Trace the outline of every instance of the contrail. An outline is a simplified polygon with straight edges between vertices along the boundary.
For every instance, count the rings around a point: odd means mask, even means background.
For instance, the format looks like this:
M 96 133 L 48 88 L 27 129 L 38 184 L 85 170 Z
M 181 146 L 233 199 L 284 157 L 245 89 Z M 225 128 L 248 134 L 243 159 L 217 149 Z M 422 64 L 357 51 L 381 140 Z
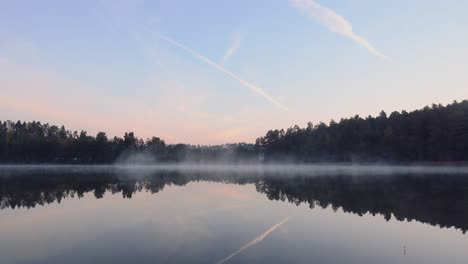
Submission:
M 311 17 L 328 28 L 332 32 L 347 37 L 351 39 L 360 45 L 366 48 L 368 51 L 376 56 L 386 60 L 390 60 L 390 58 L 376 49 L 370 42 L 363 37 L 359 35 L 354 32 L 351 23 L 344 18 L 333 10 L 327 7 L 321 5 L 313 0 L 289 0 L 295 8 Z
M 237 52 L 240 47 L 242 38 L 241 37 L 238 32 L 234 37 L 230 47 L 229 48 L 224 55 L 221 61 L 221 65 L 223 65 Z
M 238 250 L 231 254 L 225 258 L 217 262 L 216 264 L 220 264 L 224 263 L 239 253 L 260 242 L 266 237 L 274 231 L 283 224 L 289 220 L 289 216 L 279 223 L 271 227 L 263 233 L 258 236 L 251 241 L 244 245 Z
M 204 56 L 192 49 L 164 35 L 156 34 L 159 38 L 185 51 L 189 53 L 193 56 L 210 65 L 221 72 L 227 75 L 240 82 L 244 86 L 263 97 L 271 103 L 284 110 L 288 112 L 288 107 L 284 105 L 275 99 L 261 88 L 254 85 L 244 80 L 232 72 L 215 62 Z

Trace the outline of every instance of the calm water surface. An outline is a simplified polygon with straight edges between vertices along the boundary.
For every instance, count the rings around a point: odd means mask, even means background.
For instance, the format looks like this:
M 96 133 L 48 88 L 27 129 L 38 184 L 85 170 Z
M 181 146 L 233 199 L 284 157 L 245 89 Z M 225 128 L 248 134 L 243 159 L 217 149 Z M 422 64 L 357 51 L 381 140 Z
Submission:
M 361 263 L 468 263 L 468 195 L 468 175 L 404 174 L 381 176 L 363 175 L 289 175 L 222 172 L 128 171 L 123 172 L 96 170 L 35 168 L 26 170 L 0 170 L 0 263 Z

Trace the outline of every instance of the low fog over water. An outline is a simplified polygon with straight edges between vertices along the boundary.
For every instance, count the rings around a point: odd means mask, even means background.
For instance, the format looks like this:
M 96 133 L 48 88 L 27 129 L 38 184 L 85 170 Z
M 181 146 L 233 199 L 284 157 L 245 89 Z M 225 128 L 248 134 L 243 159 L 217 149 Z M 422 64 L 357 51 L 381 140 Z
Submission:
M 125 172 L 138 173 L 165 171 L 186 172 L 213 173 L 235 173 L 278 175 L 284 176 L 291 175 L 312 176 L 335 175 L 371 176 L 409 174 L 468 174 L 468 166 L 464 165 L 457 166 L 445 165 L 382 165 L 368 164 L 364 165 L 346 164 L 290 164 L 286 163 L 272 164 L 221 164 L 199 163 L 179 163 L 147 164 L 140 164 L 120 163 L 122 164 L 104 165 L 0 165 L 0 173 L 5 173 L 17 171 L 32 171 L 39 170 L 75 172 Z

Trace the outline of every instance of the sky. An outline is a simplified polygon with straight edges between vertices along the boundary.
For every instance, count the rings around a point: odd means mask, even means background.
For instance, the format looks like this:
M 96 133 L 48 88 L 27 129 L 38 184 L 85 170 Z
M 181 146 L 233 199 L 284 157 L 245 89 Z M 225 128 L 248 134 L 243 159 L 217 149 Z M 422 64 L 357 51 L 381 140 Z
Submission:
M 122 136 L 125 131 L 134 131 L 137 136 L 144 138 L 158 136 L 170 143 L 213 144 L 232 142 L 253 142 L 269 130 L 329 121 L 355 116 L 377 115 L 382 109 L 387 112 L 418 109 L 433 103 L 445 104 L 468 99 L 468 15 L 468 1 L 404 0 L 385 1 L 377 0 L 240 0 L 234 1 L 216 0 L 169 0 L 163 1 L 123 0 L 43 1 L 0 0 L 0 120 L 22 120 L 64 125 L 71 130 L 87 130 L 91 135 L 103 130 L 110 136 Z

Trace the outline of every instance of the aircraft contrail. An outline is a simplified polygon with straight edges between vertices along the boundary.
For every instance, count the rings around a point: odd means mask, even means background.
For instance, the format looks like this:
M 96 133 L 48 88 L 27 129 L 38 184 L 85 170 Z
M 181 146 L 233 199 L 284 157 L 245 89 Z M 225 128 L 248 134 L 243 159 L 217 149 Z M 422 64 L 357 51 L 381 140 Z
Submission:
M 220 64 L 223 65 L 237 52 L 240 47 L 242 39 L 242 38 L 238 32 L 234 37 L 230 47 L 229 48 L 224 55 L 222 59 Z
M 294 7 L 301 11 L 325 26 L 331 31 L 337 34 L 347 37 L 351 39 L 360 45 L 364 47 L 370 52 L 376 56 L 389 61 L 391 60 L 390 58 L 376 49 L 368 40 L 361 36 L 355 33 L 353 29 L 352 24 L 340 15 L 333 10 L 327 7 L 321 5 L 314 0 L 290 0 Z
M 217 262 L 216 264 L 220 264 L 224 263 L 239 253 L 256 244 L 260 242 L 266 237 L 274 231 L 283 224 L 289 220 L 289 217 L 288 217 L 284 219 L 279 223 L 271 227 L 263 233 L 258 236 L 251 241 L 244 245 L 238 250 L 231 254 L 225 258 Z
M 219 64 L 204 56 L 192 49 L 166 36 L 160 34 L 156 34 L 159 38 L 185 51 L 189 53 L 193 56 L 210 65 L 221 72 L 227 75 L 240 82 L 244 86 L 263 97 L 271 103 L 284 110 L 288 112 L 288 107 L 284 105 L 275 99 L 261 88 L 241 78 L 232 72 L 225 68 Z

